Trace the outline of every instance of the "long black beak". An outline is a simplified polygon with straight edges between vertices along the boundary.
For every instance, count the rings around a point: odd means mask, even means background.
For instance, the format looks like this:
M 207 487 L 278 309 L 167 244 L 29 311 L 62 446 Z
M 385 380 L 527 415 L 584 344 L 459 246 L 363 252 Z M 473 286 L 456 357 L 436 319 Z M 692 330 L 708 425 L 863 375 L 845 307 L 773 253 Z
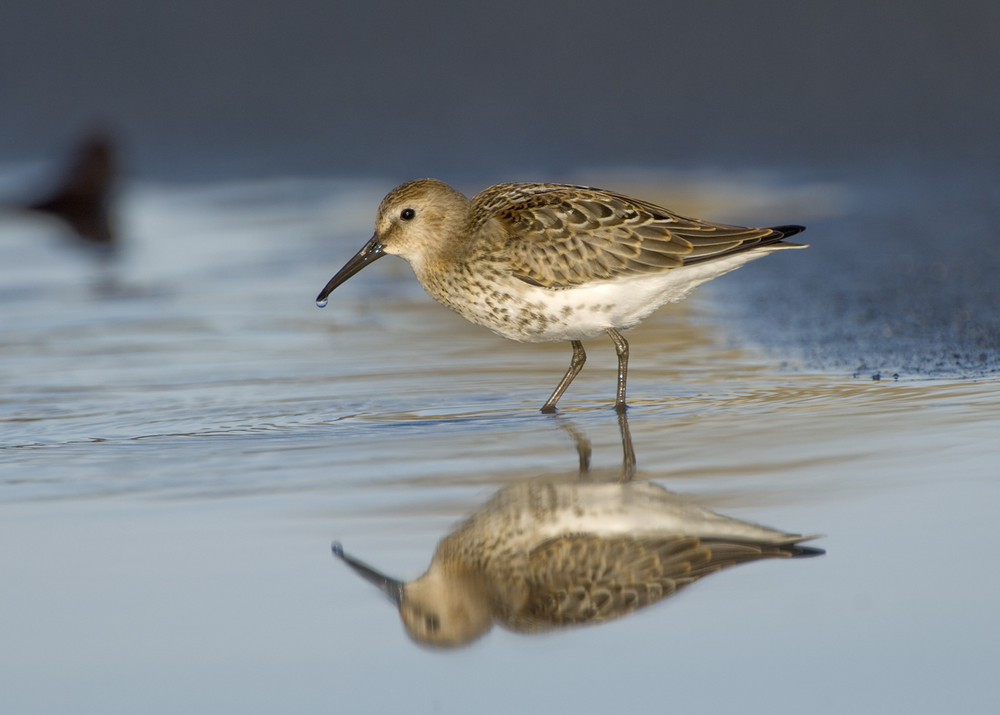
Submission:
M 385 255 L 383 248 L 377 236 L 373 236 L 358 253 L 347 262 L 330 280 L 319 294 L 316 300 L 318 307 L 325 307 L 328 295 L 337 287 L 372 262 Z
M 381 573 L 363 562 L 344 553 L 342 546 L 339 542 L 333 542 L 332 547 L 333 554 L 342 560 L 366 580 L 378 587 L 381 591 L 387 595 L 398 608 L 403 596 L 404 583 Z

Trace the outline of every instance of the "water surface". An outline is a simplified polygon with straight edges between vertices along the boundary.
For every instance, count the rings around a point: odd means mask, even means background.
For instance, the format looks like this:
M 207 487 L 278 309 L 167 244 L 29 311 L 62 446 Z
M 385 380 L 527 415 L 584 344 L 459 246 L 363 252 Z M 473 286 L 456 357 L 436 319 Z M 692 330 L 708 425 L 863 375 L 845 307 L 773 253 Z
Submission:
M 591 443 L 592 479 L 616 478 L 623 452 L 613 401 L 615 357 L 609 340 L 588 343 L 589 362 L 551 417 L 536 412 L 570 360 L 569 346 L 512 344 L 465 322 L 425 296 L 403 262 L 388 258 L 339 289 L 322 312 L 311 303 L 318 289 L 368 237 L 375 206 L 392 182 L 296 180 L 178 186 L 136 183 L 121 198 L 124 255 L 109 267 L 70 247 L 57 225 L 8 216 L 0 231 L 0 522 L 2 687 L 0 706 L 5 712 L 337 711 L 496 712 L 514 707 L 587 711 L 662 706 L 705 713 L 756 707 L 773 712 L 988 711 L 1000 701 L 993 679 L 1000 632 L 995 610 L 1000 578 L 982 554 L 1000 495 L 1000 397 L 990 352 L 980 368 L 926 369 L 948 345 L 927 338 L 953 330 L 934 311 L 935 329 L 907 333 L 918 358 L 894 369 L 886 346 L 860 342 L 865 295 L 836 312 L 824 301 L 848 280 L 837 272 L 838 239 L 861 250 L 860 238 L 843 229 L 860 215 L 857 186 L 823 187 L 796 194 L 779 176 L 755 208 L 741 206 L 745 220 L 803 221 L 814 247 L 757 261 L 631 331 L 630 422 L 641 480 L 650 480 L 722 514 L 796 533 L 820 533 L 821 558 L 751 563 L 707 577 L 664 603 L 610 624 L 529 637 L 495 629 L 463 651 L 431 652 L 409 641 L 390 603 L 329 554 L 331 542 L 403 579 L 424 571 L 439 540 L 501 488 L 534 478 L 574 479 L 579 467 L 573 432 Z M 732 193 L 718 185 L 701 198 L 701 209 Z M 881 362 L 859 369 L 856 348 L 861 345 Z M 976 284 L 940 293 L 962 304 Z M 647 183 L 644 196 L 661 201 L 664 185 Z

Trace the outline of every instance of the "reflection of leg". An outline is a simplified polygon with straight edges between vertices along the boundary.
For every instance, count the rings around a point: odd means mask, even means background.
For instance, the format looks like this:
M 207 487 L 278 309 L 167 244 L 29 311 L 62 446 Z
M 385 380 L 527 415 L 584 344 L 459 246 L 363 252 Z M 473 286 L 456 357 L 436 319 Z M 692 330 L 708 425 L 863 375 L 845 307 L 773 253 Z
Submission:
M 628 343 L 622 335 L 615 329 L 610 328 L 606 331 L 611 338 L 615 345 L 618 358 L 618 379 L 616 401 L 616 410 L 622 413 L 626 410 L 626 385 L 629 351 Z
M 636 469 L 636 459 L 627 416 L 624 410 L 618 411 L 618 418 L 623 448 L 623 461 L 622 472 L 618 480 L 623 483 L 631 481 L 634 476 Z
M 557 416 L 557 424 L 569 434 L 574 441 L 578 453 L 579 461 L 579 475 L 581 478 L 586 477 L 589 473 L 592 450 L 590 441 L 570 422 L 566 419 Z
M 573 354 L 570 365 L 563 377 L 549 398 L 541 408 L 541 412 L 546 413 L 551 413 L 555 411 L 555 405 L 570 384 L 580 372 L 586 360 L 586 355 L 583 347 L 580 341 L 575 340 L 571 342 L 573 350 Z

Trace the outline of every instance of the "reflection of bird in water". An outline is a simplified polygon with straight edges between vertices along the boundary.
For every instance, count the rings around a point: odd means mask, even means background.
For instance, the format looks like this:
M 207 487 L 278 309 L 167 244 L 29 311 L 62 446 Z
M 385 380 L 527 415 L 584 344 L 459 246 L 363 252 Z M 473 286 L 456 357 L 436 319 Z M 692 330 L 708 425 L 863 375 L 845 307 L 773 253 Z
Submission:
M 790 534 L 723 516 L 694 505 L 652 483 L 600 484 L 571 484 L 531 481 L 505 488 L 440 542 L 426 573 L 411 583 L 398 582 L 345 554 L 338 543 L 333 552 L 368 580 L 379 586 L 398 606 L 407 631 L 417 642 L 439 646 L 461 646 L 484 634 L 494 622 L 517 632 L 531 632 L 609 621 L 655 603 L 708 574 L 738 564 L 761 559 L 818 555 L 824 551 L 797 544 L 812 537 Z
M 109 135 L 103 132 L 95 132 L 88 135 L 80 142 L 64 175 L 52 191 L 41 199 L 23 205 L 24 209 L 57 218 L 70 228 L 74 233 L 89 244 L 110 252 L 115 246 L 115 233 L 109 219 L 109 205 L 117 171 L 114 147 Z

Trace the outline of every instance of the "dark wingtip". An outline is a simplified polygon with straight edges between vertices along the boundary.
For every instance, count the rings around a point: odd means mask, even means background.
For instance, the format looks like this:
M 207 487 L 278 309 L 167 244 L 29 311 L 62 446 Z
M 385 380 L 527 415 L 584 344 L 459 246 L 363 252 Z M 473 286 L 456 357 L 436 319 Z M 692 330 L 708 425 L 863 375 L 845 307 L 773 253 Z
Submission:
M 792 558 L 806 558 L 824 555 L 826 551 L 820 548 L 797 545 L 788 547 L 788 552 Z
M 772 231 L 780 232 L 784 239 L 802 232 L 807 228 L 805 226 L 797 225 L 784 225 L 780 226 L 770 227 Z

